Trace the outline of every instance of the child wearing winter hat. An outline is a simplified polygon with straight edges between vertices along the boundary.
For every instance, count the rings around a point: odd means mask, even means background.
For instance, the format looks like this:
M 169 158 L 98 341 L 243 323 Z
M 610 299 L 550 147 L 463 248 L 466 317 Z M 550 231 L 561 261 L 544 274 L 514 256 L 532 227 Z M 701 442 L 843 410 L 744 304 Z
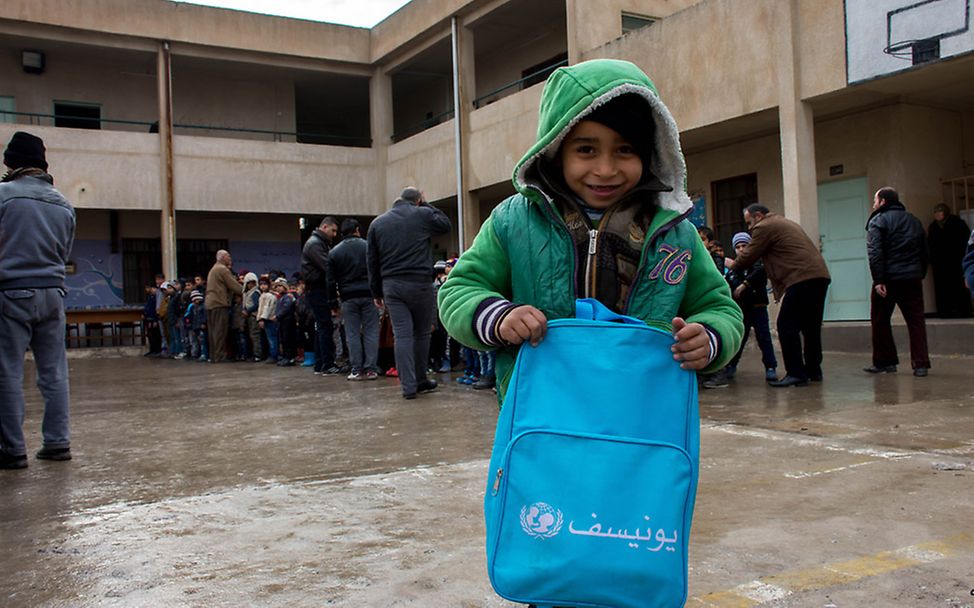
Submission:
M 259 326 L 268 345 L 266 363 L 276 363 L 279 355 L 277 326 L 275 314 L 277 301 L 277 295 L 271 288 L 271 280 L 260 279 L 259 286 L 260 293 L 257 316 Z
M 744 331 L 741 346 L 725 370 L 728 379 L 733 379 L 752 327 L 761 351 L 766 380 L 773 381 L 777 379 L 776 368 L 777 364 L 770 332 L 768 310 L 767 275 L 762 262 L 758 261 L 746 270 L 729 270 L 726 277 L 733 295 L 743 313 Z M 736 253 L 740 254 L 751 241 L 751 237 L 746 231 L 734 234 L 732 241 Z

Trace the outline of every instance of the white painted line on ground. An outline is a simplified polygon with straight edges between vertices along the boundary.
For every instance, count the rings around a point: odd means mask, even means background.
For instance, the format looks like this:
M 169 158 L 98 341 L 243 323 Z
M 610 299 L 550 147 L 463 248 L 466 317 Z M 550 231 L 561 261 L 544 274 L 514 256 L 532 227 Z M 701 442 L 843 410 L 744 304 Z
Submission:
M 861 467 L 867 465 L 874 464 L 881 461 L 876 460 L 872 460 L 834 468 L 824 470 L 792 473 L 785 473 L 784 476 L 793 479 L 801 479 L 839 472 L 850 469 Z

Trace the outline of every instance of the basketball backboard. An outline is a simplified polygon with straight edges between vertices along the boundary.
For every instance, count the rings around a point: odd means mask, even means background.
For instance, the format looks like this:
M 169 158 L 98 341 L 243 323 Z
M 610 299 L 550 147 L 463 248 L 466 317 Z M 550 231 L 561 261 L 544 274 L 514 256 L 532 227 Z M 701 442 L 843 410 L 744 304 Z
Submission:
M 974 50 L 974 34 L 970 26 L 970 0 L 846 0 L 847 70 L 850 84 L 907 69 L 918 64 L 934 61 Z

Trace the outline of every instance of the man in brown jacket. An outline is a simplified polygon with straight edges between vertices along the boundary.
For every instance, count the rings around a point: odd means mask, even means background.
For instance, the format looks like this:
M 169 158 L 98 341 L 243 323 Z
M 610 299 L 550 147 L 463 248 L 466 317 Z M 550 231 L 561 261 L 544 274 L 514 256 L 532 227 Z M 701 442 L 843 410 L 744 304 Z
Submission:
M 226 342 L 230 320 L 230 308 L 233 297 L 242 295 L 242 287 L 234 274 L 230 269 L 232 262 L 229 252 L 225 250 L 219 250 L 216 255 L 216 262 L 208 273 L 204 305 L 207 317 L 207 331 L 209 338 L 209 350 L 212 363 L 218 363 L 226 360 Z
M 777 323 L 780 345 L 787 373 L 779 380 L 768 382 L 773 387 L 806 386 L 810 380 L 819 382 L 822 378 L 822 356 L 821 331 L 827 292 L 831 279 L 823 257 L 799 224 L 770 212 L 767 208 L 759 204 L 751 204 L 744 210 L 744 219 L 752 233 L 752 240 L 732 263 L 732 268 L 742 270 L 762 259 L 777 302 L 781 303 Z

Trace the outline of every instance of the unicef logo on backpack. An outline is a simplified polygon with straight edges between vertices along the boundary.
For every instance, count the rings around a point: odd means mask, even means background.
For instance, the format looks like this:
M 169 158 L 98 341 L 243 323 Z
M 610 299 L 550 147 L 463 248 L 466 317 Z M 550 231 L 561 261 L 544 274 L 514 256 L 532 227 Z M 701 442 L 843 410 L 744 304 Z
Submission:
M 520 513 L 520 520 L 523 531 L 530 536 L 541 539 L 551 538 L 557 535 L 563 526 L 563 513 L 543 501 L 529 505 L 523 506 Z

